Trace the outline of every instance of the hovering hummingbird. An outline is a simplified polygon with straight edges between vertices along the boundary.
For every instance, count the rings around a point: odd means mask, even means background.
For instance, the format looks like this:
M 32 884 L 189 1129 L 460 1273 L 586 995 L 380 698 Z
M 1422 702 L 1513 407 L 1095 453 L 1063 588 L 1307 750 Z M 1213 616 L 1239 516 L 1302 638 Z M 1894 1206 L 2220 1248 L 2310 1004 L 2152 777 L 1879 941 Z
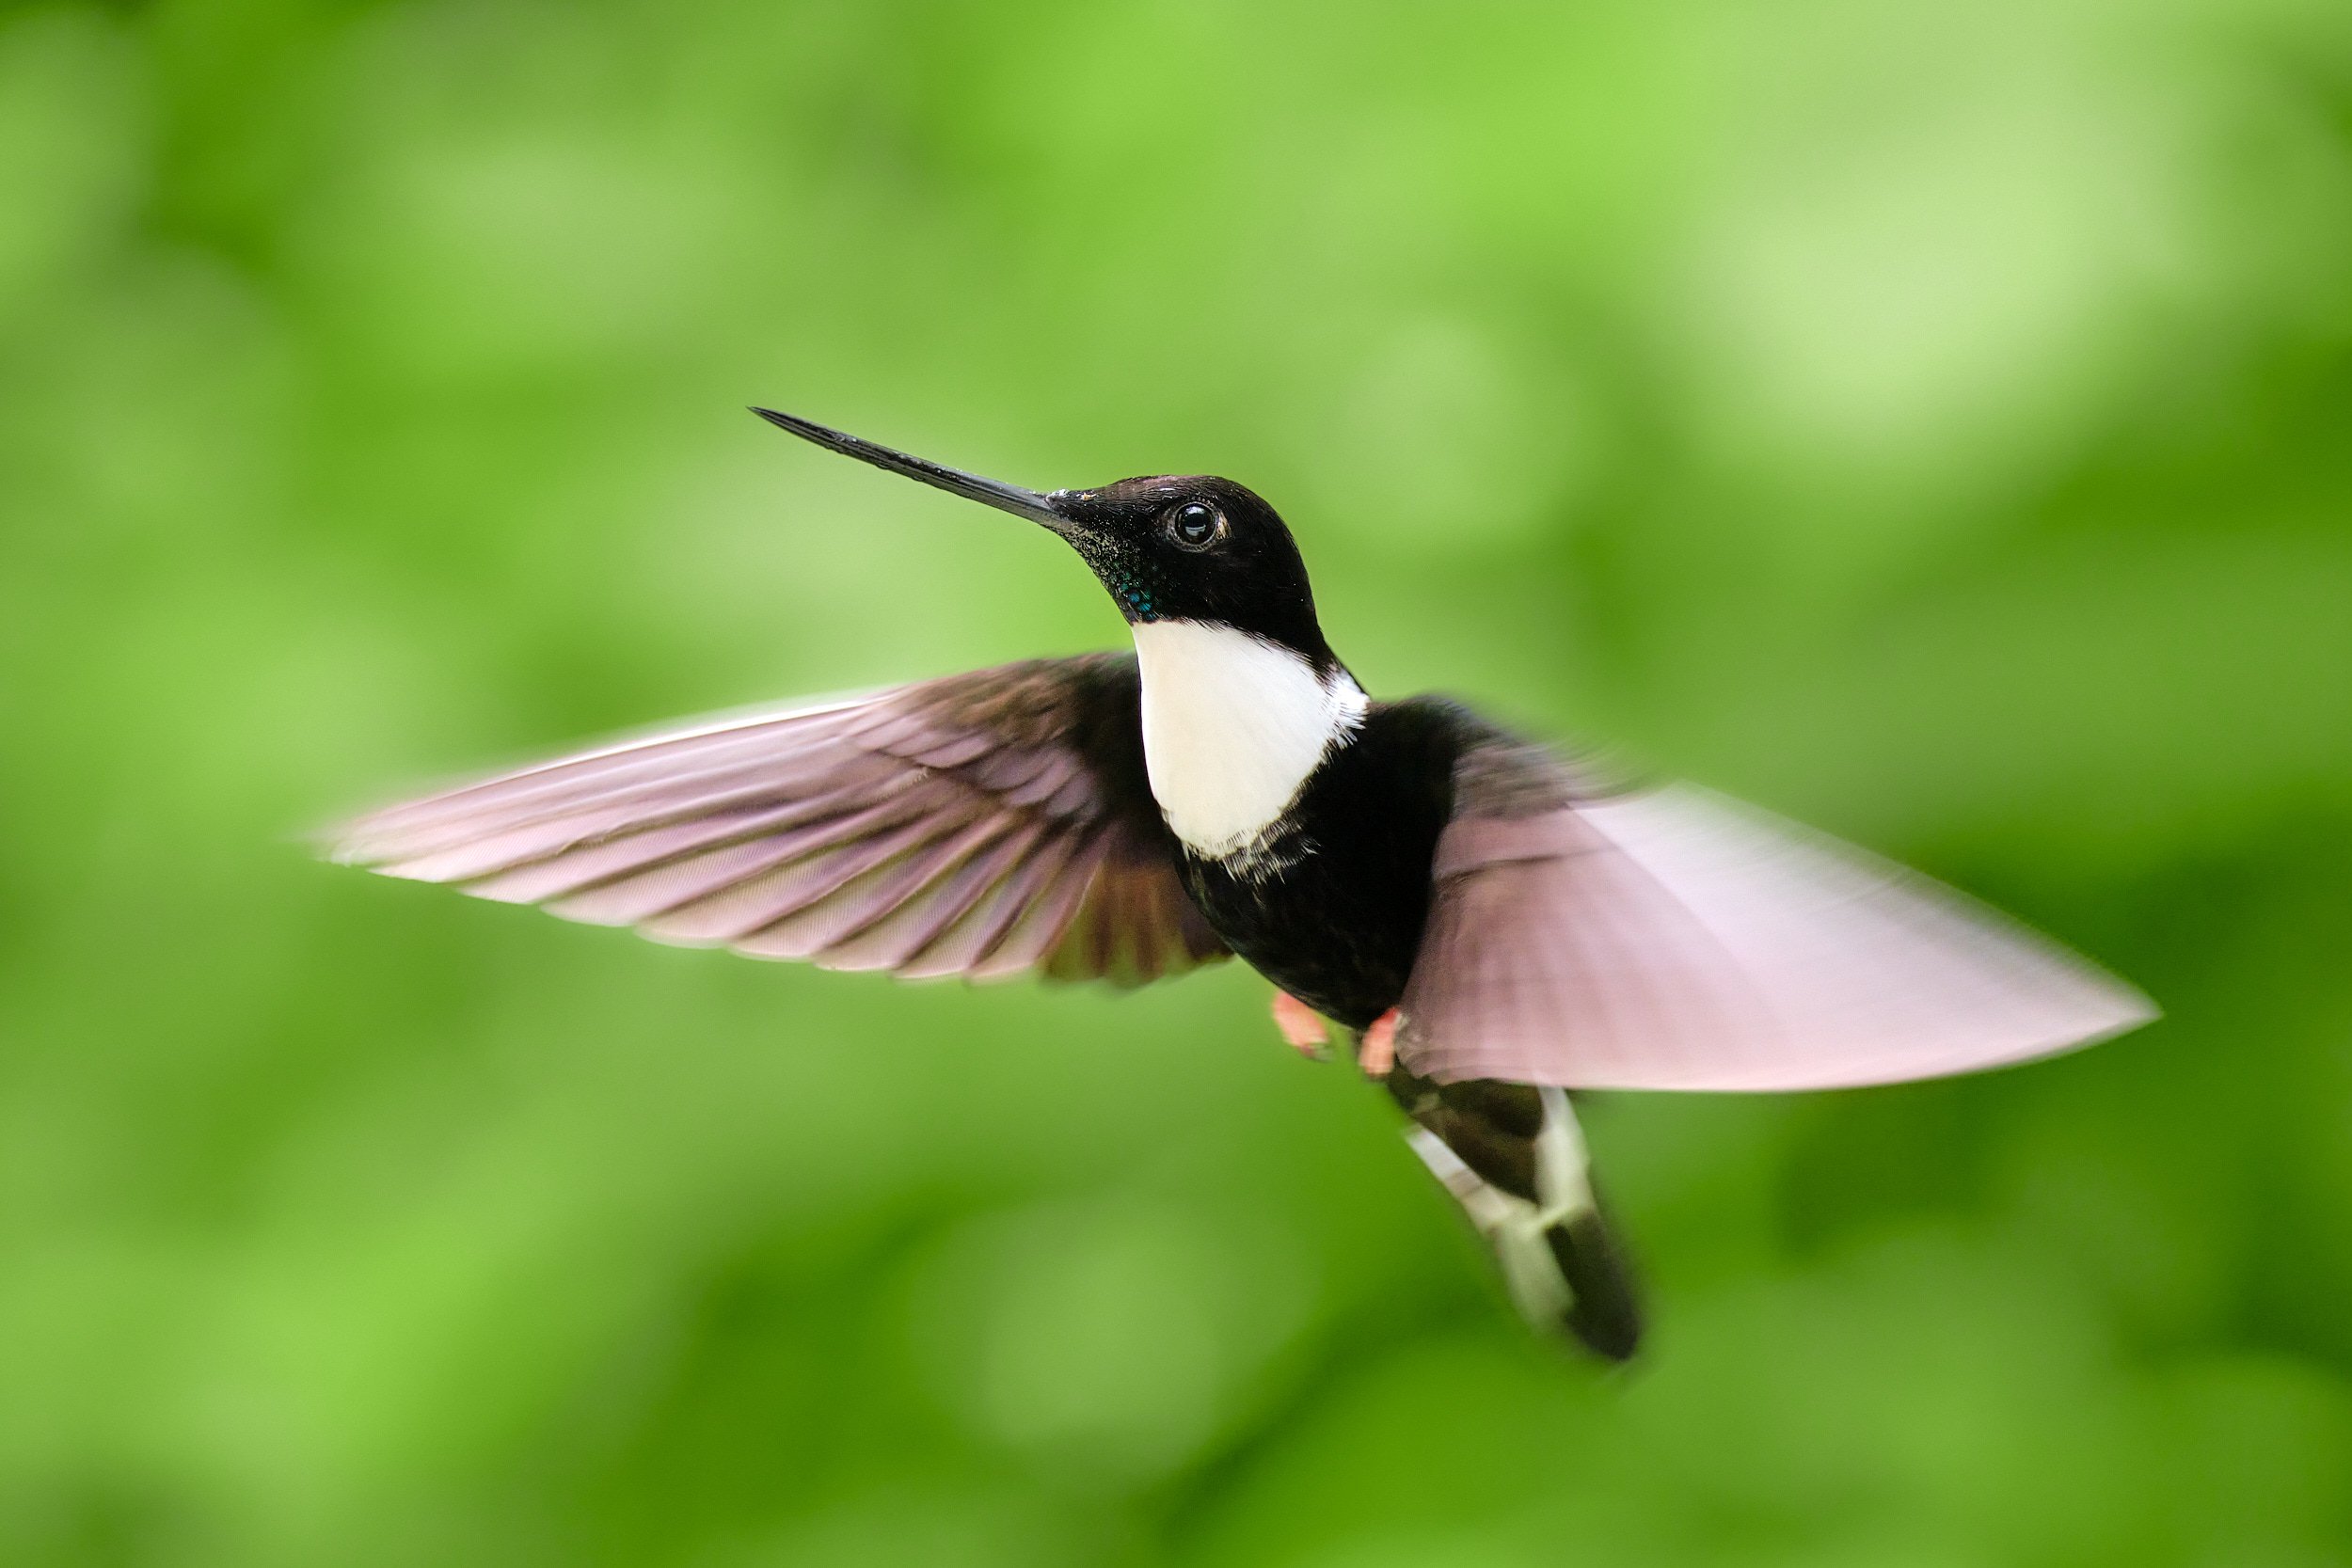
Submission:
M 1871 856 L 1693 787 L 1625 787 L 1436 696 L 1374 701 L 1324 640 L 1302 556 L 1282 518 L 1254 493 L 1224 478 L 1165 475 L 1044 495 L 918 459 L 787 414 L 753 411 L 817 445 L 1040 524 L 1071 545 L 1116 601 L 1135 651 L 1038 659 L 631 740 L 384 810 L 342 832 L 338 860 L 671 941 L 911 977 L 1042 974 L 1135 985 L 1236 954 L 1274 984 L 1273 1018 L 1290 1045 L 1321 1054 L 1335 1022 L 1407 1117 L 1406 1138 L 1490 1242 L 1518 1307 L 1612 1359 L 1630 1356 L 1643 1332 L 1635 1289 L 1595 1193 L 1568 1091 L 1599 1088 L 1772 1091 L 1885 1083 L 1968 1071 L 2088 1044 L 2153 1017 L 2145 997 L 2001 915 Z

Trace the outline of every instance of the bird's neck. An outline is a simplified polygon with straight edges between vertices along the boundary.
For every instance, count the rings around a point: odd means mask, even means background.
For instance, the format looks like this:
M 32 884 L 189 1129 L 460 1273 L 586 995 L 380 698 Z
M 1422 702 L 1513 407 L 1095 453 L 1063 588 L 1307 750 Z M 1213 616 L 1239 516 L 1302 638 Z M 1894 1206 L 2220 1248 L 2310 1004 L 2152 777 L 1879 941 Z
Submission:
M 1159 621 L 1133 625 L 1141 677 L 1142 730 L 1151 788 L 1170 828 L 1194 854 L 1216 860 L 1248 852 L 1265 838 L 1327 756 L 1351 739 L 1363 721 L 1368 700 L 1352 677 L 1335 663 L 1324 668 L 1294 650 L 1229 626 L 1188 621 Z

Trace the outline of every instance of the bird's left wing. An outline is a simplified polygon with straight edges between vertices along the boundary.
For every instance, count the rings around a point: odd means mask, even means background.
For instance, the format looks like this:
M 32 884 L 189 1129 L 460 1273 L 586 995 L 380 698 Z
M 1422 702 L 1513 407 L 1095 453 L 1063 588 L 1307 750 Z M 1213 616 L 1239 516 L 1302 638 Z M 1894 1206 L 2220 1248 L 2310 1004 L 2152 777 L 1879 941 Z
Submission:
M 1862 851 L 1705 791 L 1684 786 L 1617 791 L 1600 788 L 1541 751 L 1490 733 L 1471 739 L 1455 768 L 1454 811 L 1437 849 L 1433 907 L 1401 1010 L 1396 1051 L 1405 1069 L 1442 1084 L 1479 1080 L 1584 1088 L 1782 1090 L 1893 1082 L 1962 1072 L 2042 1055 L 2120 1033 L 2155 1016 L 2147 998 L 2038 935 L 1959 894 Z
M 622 743 L 375 812 L 334 835 L 334 858 L 398 877 L 451 884 L 487 899 L 541 905 L 568 919 L 634 927 L 659 940 L 913 976 L 997 977 L 1035 970 L 1056 977 L 1137 983 L 1226 956 L 1181 885 L 1173 846 L 1145 784 L 1135 659 L 1111 654 L 1025 662 Z

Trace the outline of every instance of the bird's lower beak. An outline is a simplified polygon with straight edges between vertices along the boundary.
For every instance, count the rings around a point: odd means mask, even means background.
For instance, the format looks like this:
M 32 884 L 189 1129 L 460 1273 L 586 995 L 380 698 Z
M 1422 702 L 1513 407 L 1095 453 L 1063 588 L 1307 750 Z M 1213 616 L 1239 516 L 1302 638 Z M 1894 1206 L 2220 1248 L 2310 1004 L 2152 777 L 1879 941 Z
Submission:
M 1067 538 L 1073 527 L 1049 496 L 926 461 L 794 416 L 755 406 L 751 411 L 778 427 L 825 448 L 948 492 L 1034 521 Z

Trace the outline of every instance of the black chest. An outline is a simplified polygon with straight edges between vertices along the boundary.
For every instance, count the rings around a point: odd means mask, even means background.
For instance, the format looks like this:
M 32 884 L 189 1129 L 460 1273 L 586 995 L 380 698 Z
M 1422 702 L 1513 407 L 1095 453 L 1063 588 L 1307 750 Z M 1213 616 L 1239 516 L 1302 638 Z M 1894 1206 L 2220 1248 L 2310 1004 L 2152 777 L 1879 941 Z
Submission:
M 1434 847 L 1450 813 L 1455 737 L 1444 713 L 1405 704 L 1375 707 L 1361 732 L 1318 768 L 1273 837 L 1253 861 L 1214 862 L 1185 858 L 1185 884 L 1211 925 L 1232 950 L 1285 990 L 1349 1027 L 1363 1028 L 1398 1002 L 1410 973 L 1429 908 Z

